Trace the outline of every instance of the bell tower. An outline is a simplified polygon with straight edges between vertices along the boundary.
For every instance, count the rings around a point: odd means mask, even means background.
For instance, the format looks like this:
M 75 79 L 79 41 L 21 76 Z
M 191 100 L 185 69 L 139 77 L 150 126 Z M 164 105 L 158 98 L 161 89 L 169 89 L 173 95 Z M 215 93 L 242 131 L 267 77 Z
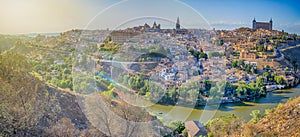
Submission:
M 176 29 L 180 29 L 180 24 L 179 17 L 177 17 L 176 28 Z
M 254 17 L 253 22 L 253 24 L 252 29 L 255 30 L 256 28 L 256 21 Z
M 269 30 L 272 30 L 272 26 L 273 24 L 272 17 L 269 22 Z

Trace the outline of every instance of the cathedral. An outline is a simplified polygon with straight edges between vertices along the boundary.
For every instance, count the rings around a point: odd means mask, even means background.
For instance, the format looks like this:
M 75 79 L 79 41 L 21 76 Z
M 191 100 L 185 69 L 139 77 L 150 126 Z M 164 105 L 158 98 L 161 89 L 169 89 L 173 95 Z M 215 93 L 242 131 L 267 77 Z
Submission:
M 160 32 L 161 28 L 161 26 L 159 23 L 158 26 L 154 20 L 153 26 L 152 27 L 146 23 L 142 26 L 134 27 L 133 28 L 134 31 L 149 32 Z
M 120 42 L 121 43 L 126 41 L 130 39 L 135 36 L 142 34 L 140 33 L 151 32 L 169 33 L 172 35 L 177 35 L 175 34 L 184 35 L 188 34 L 188 30 L 183 28 L 180 23 L 179 17 L 178 16 L 175 26 L 175 28 L 171 29 L 161 29 L 161 24 L 157 24 L 155 20 L 152 26 L 151 26 L 146 23 L 144 25 L 131 28 L 128 28 L 124 30 L 116 30 L 112 31 L 111 35 L 112 41 L 116 42 Z
M 272 28 L 273 22 L 271 18 L 269 22 L 257 22 L 254 17 L 252 29 L 254 30 L 258 29 L 262 28 L 260 29 L 272 30 Z
M 188 34 L 188 30 L 186 29 L 182 29 L 180 24 L 179 17 L 177 17 L 177 19 L 175 29 L 175 33 L 178 34 Z

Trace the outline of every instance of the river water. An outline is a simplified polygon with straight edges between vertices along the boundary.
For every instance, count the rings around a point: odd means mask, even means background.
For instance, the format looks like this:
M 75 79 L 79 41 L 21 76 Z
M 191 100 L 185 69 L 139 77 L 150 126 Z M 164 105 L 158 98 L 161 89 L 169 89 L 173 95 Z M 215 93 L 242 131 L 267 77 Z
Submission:
M 189 121 L 190 120 L 199 120 L 202 122 L 206 122 L 211 119 L 214 118 L 227 114 L 234 114 L 234 115 L 247 121 L 251 119 L 251 118 L 250 114 L 252 110 L 260 110 L 263 114 L 265 110 L 266 109 L 275 108 L 279 103 L 283 103 L 288 102 L 289 98 L 298 97 L 300 96 L 300 84 L 296 87 L 291 89 L 278 90 L 268 93 L 266 97 L 263 97 L 253 100 L 253 102 L 233 103 L 229 104 L 225 104 L 218 106 L 217 105 L 218 109 L 210 109 L 209 107 L 205 109 L 204 108 L 196 109 L 186 107 L 176 106 L 167 106 L 156 104 L 148 108 L 151 113 L 152 113 L 162 120 L 167 123 L 173 120 Z

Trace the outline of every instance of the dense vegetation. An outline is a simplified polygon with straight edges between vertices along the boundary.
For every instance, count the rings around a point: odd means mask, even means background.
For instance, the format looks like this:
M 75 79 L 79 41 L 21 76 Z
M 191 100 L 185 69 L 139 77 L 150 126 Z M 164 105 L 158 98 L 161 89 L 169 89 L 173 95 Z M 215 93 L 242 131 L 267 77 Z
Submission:
M 39 107 L 43 104 L 37 98 L 37 91 L 41 89 L 41 84 L 35 77 L 31 75 L 31 67 L 25 57 L 11 52 L 7 52 L 4 54 L 0 53 L 0 81 L 1 85 L 0 90 L 0 130 L 2 134 L 9 135 L 15 134 L 19 132 L 24 133 L 28 130 L 33 130 L 35 127 L 41 115 L 41 111 L 39 111 Z
M 189 51 L 197 60 L 201 58 L 208 59 L 208 55 L 202 51 L 196 51 L 193 49 L 189 49 Z
M 254 66 L 249 64 L 245 64 L 243 60 L 235 60 L 237 61 L 232 61 L 231 66 L 233 68 L 235 68 L 248 72 L 246 73 L 255 74 L 257 73 L 257 68 Z
M 41 78 L 39 79 L 44 80 L 49 83 L 58 87 L 66 89 L 73 90 L 73 81 L 71 73 L 72 73 L 72 66 L 71 57 L 67 57 L 63 59 L 65 60 L 59 60 L 51 62 L 47 62 L 43 63 L 39 61 L 34 60 L 30 61 L 33 63 L 33 69 L 35 72 L 35 76 Z
M 227 82 L 214 82 L 206 80 L 203 81 L 205 88 L 199 88 L 199 81 L 191 81 L 181 86 L 168 89 L 156 85 L 154 81 L 148 80 L 143 75 L 139 74 L 140 75 L 130 75 L 132 76 L 125 75 L 121 75 L 115 80 L 124 86 L 129 88 L 132 92 L 140 95 L 151 101 L 157 101 L 157 99 L 161 99 L 157 103 L 170 105 L 174 105 L 179 102 L 193 103 L 197 106 L 203 105 L 207 102 L 203 101 L 205 97 L 209 97 L 212 101 L 212 102 L 220 100 L 219 96 L 220 97 L 224 96 L 229 97 L 237 97 L 241 99 L 245 99 L 247 97 L 258 97 L 266 94 L 266 88 L 264 85 L 265 80 L 263 76 L 259 77 L 256 82 L 251 82 L 253 83 L 246 84 L 242 82 L 238 83 L 239 84 L 232 85 Z M 106 79 L 104 75 L 99 75 L 96 77 L 99 81 L 97 85 L 98 85 L 100 89 L 104 89 L 104 91 L 108 91 L 116 85 L 106 77 Z M 271 78 L 276 82 L 280 83 L 284 80 L 280 77 L 275 76 Z

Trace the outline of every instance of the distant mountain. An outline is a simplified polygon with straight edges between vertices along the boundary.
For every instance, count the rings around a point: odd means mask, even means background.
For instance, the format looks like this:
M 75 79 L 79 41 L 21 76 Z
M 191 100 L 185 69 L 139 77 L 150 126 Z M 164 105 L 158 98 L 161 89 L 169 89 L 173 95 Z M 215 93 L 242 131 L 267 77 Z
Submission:
M 39 35 L 48 36 L 57 36 L 61 34 L 59 33 L 30 33 L 28 34 L 15 34 L 15 36 L 24 36 L 31 37 L 35 37 Z

